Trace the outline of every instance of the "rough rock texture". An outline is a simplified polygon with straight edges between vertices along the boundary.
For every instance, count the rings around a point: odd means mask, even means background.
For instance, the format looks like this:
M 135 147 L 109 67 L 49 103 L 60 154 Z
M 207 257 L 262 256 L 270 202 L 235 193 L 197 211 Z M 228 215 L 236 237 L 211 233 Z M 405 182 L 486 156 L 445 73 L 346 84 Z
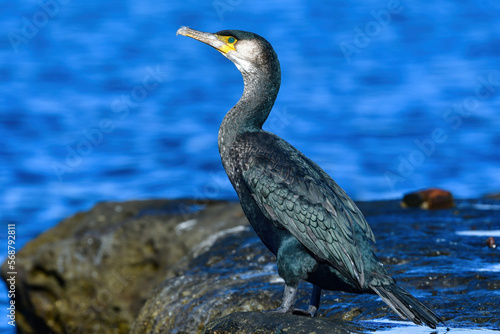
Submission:
M 192 260 L 185 263 L 185 272 L 180 276 L 165 281 L 153 291 L 150 298 L 142 309 L 130 333 L 199 333 L 207 322 L 222 316 L 239 311 L 254 311 L 278 308 L 281 291 L 281 280 L 275 270 L 274 258 L 271 253 L 267 251 L 253 231 L 248 227 L 239 227 L 220 237 L 210 249 Z
M 459 202 L 455 210 L 424 211 L 417 209 L 401 209 L 396 202 L 372 202 L 360 204 L 378 239 L 376 249 L 381 259 L 401 285 L 445 318 L 448 326 L 473 328 L 479 325 L 488 328 L 497 328 L 500 324 L 500 295 L 496 292 L 500 287 L 500 278 L 495 266 L 500 260 L 500 252 L 485 246 L 483 238 L 459 235 L 455 231 L 486 230 L 497 229 L 500 213 L 490 204 L 471 202 Z M 248 320 L 257 317 L 255 312 L 238 320 L 238 315 L 215 320 L 235 312 L 269 310 L 278 307 L 282 298 L 283 284 L 276 271 L 275 260 L 265 248 L 251 229 L 240 230 L 236 229 L 216 241 L 212 247 L 185 265 L 182 276 L 169 279 L 157 287 L 141 311 L 132 328 L 131 334 L 202 333 L 205 323 L 207 332 L 230 333 L 236 328 L 241 332 L 281 333 L 279 325 L 286 321 L 278 315 L 276 319 L 267 317 L 258 324 Z M 381 330 L 391 325 L 369 322 L 376 319 L 401 320 L 375 295 L 358 295 L 328 291 L 323 293 L 318 319 L 309 319 L 312 327 L 323 325 L 323 318 L 357 322 L 363 332 Z M 297 306 L 306 309 L 311 289 L 310 284 L 301 284 Z M 338 328 L 350 330 L 340 323 Z
M 215 320 L 207 325 L 203 334 L 223 334 L 236 333 L 240 334 L 271 333 L 282 334 L 286 333 L 293 334 L 346 334 L 360 332 L 354 330 L 353 325 L 336 320 L 324 319 L 315 319 L 287 314 L 266 313 L 258 312 L 245 312 L 247 313 L 238 312 Z
M 100 203 L 88 212 L 76 214 L 27 244 L 17 255 L 16 267 L 18 272 L 17 279 L 16 319 L 19 333 L 129 333 L 130 326 L 153 287 L 167 278 L 177 274 L 173 265 L 190 252 L 196 255 L 196 247 L 200 248 L 206 240 L 218 232 L 247 222 L 238 204 L 212 202 L 203 204 L 191 201 L 150 200 L 119 203 Z M 4 278 L 7 271 L 5 262 L 1 271 Z
M 232 333 L 236 327 L 238 332 L 274 333 L 299 332 L 300 326 L 323 326 L 327 323 L 334 330 L 370 332 L 391 328 L 400 324 L 371 321 L 398 318 L 376 295 L 360 295 L 324 291 L 318 319 L 311 319 L 257 312 L 277 308 L 282 298 L 283 284 L 276 271 L 275 258 L 263 245 L 248 225 L 237 203 L 177 201 L 149 201 L 99 204 L 92 210 L 67 219 L 29 243 L 17 255 L 16 312 L 19 333 L 129 333 L 135 334 L 156 333 Z M 396 201 L 360 203 L 360 208 L 365 214 L 377 238 L 376 252 L 402 286 L 444 317 L 450 328 L 500 328 L 500 249 L 486 246 L 489 231 L 499 230 L 500 213 L 498 201 L 485 199 L 480 201 L 458 201 L 455 209 L 430 211 L 415 209 L 402 209 Z M 300 286 L 297 307 L 306 308 L 311 290 L 310 285 L 305 283 Z M 2 273 L 5 280 L 6 267 L 4 263 Z

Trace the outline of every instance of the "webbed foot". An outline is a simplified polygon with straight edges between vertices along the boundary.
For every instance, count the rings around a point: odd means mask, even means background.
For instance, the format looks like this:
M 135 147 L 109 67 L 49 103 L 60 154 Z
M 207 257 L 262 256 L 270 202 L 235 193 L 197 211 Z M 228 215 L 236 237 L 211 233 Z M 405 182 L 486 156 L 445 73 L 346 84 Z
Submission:
M 266 312 L 281 313 L 290 313 L 294 315 L 304 316 L 311 317 L 315 317 L 317 313 L 319 307 L 321 288 L 314 285 L 313 292 L 311 299 L 311 302 L 307 310 L 304 310 L 293 307 L 296 297 L 297 289 L 297 285 L 285 285 L 285 289 L 284 294 L 282 305 L 278 308 Z
M 310 317 L 313 317 L 313 315 L 308 311 L 296 308 L 294 308 L 291 313 L 294 315 Z
M 316 306 L 312 305 L 311 304 L 308 308 L 307 313 L 312 317 L 316 317 L 318 309 Z
M 264 311 L 262 312 L 271 313 L 290 313 L 290 309 L 286 309 L 285 307 L 281 306 L 279 308 L 271 310 Z
M 295 315 L 301 316 L 312 317 L 313 315 L 308 311 L 297 308 L 292 307 L 288 308 L 288 309 L 282 306 L 279 307 L 279 308 L 272 310 L 266 311 L 264 312 L 275 313 L 289 313 Z

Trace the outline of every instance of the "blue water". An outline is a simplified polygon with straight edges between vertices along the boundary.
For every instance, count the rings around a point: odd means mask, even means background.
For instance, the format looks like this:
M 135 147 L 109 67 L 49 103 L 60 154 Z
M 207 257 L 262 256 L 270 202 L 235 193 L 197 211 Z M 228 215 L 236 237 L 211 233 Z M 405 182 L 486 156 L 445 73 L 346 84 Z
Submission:
M 236 199 L 235 194 L 225 177 L 218 155 L 216 132 L 225 113 L 238 100 L 243 88 L 240 74 L 230 62 L 208 46 L 174 34 L 181 25 L 210 32 L 230 28 L 254 31 L 266 37 L 276 48 L 282 67 L 282 84 L 279 98 L 265 128 L 282 136 L 322 166 L 355 200 L 398 198 L 405 192 L 430 186 L 444 187 L 463 199 L 500 191 L 500 118 L 497 113 L 500 108 L 500 2 L 491 0 L 463 1 L 436 0 L 431 3 L 389 0 L 333 1 L 249 1 L 237 0 L 191 1 L 91 1 L 51 0 L 47 1 L 0 1 L 0 130 L 4 139 L 0 149 L 0 200 L 2 222 L 16 223 L 18 248 L 66 216 L 92 207 L 96 202 L 152 198 L 194 197 Z M 1 249 L 6 249 L 6 226 L 0 233 Z M 1 291 L 2 311 L 7 302 L 6 293 Z M 6 252 L 0 252 L 0 261 L 5 260 Z

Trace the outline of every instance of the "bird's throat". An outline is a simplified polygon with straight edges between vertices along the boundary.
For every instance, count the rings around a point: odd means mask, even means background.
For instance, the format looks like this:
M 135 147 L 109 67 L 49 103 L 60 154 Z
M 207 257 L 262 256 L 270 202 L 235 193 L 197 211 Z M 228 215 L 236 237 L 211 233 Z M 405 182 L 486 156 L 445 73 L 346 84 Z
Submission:
M 274 72 L 274 76 L 260 70 L 256 72 L 242 72 L 244 83 L 244 91 L 239 101 L 225 116 L 219 130 L 218 142 L 220 154 L 223 161 L 228 158 L 226 156 L 238 135 L 248 132 L 262 131 L 262 126 L 268 117 L 278 94 L 280 83 L 280 72 Z

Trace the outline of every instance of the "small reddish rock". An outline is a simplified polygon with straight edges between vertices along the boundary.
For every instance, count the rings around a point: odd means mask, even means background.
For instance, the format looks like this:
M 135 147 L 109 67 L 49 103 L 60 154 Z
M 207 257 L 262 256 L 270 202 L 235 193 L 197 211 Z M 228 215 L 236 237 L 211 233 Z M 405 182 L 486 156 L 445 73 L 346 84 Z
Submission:
M 445 209 L 453 207 L 454 203 L 452 194 L 448 191 L 436 188 L 430 188 L 428 189 L 422 190 L 415 192 L 405 194 L 401 204 L 402 207 L 418 207 L 423 209 L 427 209 L 431 210 L 436 209 Z
M 494 237 L 490 237 L 485 241 L 487 242 L 485 242 L 488 247 L 492 248 L 496 248 L 495 240 Z

